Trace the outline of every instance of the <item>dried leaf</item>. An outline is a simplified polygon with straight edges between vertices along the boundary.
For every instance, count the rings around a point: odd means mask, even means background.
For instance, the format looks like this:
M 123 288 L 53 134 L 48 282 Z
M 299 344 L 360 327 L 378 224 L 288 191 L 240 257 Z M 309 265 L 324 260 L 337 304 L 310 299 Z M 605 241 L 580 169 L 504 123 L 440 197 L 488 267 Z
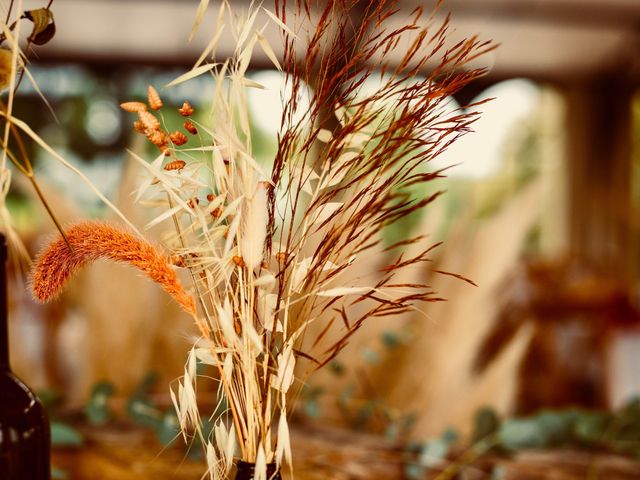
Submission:
M 33 22 L 33 30 L 28 40 L 37 45 L 43 45 L 49 42 L 54 36 L 56 32 L 56 27 L 52 12 L 47 8 L 42 8 L 23 12 L 25 17 Z
M 295 39 L 297 37 L 294 32 L 275 15 L 270 11 L 267 9 L 263 7 L 264 12 L 270 17 L 270 19 L 284 31 L 288 34 Z
M 188 42 L 191 42 L 193 38 L 197 32 L 207 10 L 209 5 L 209 0 L 200 0 L 192 28 L 190 34 L 188 38 Z
M 277 69 L 278 71 L 282 71 L 282 68 L 278 59 L 275 53 L 270 45 L 262 33 L 258 32 L 257 37 L 259 43 L 263 51 Z
M 165 85 L 165 88 L 169 88 L 185 82 L 197 77 L 213 69 L 216 64 L 206 64 L 198 67 L 194 68 Z

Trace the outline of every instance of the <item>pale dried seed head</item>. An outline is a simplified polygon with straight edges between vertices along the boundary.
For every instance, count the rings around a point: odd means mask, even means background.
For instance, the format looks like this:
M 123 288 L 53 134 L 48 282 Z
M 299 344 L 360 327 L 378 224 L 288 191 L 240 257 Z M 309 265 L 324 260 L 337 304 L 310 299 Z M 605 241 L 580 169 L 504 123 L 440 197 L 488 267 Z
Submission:
M 185 101 L 182 106 L 182 107 L 178 109 L 178 111 L 182 116 L 187 117 L 193 114 L 194 110 L 193 108 L 188 101 Z
M 188 137 L 183 133 L 179 131 L 177 131 L 170 134 L 169 137 L 173 143 L 177 146 L 179 146 L 183 145 L 188 141 Z
M 148 101 L 150 108 L 157 111 L 164 105 L 157 91 L 153 86 L 149 85 L 147 93 L 148 93 Z
M 160 123 L 158 119 L 154 115 L 149 112 L 145 110 L 141 110 L 137 112 L 140 120 L 146 129 L 151 130 L 156 130 L 160 128 Z
M 166 164 L 163 168 L 168 171 L 176 170 L 180 170 L 185 167 L 186 163 L 185 161 L 181 160 L 175 160 Z
M 167 137 L 165 133 L 159 130 L 153 130 L 153 131 L 148 132 L 147 137 L 151 143 L 157 146 L 165 146 L 167 143 Z
M 131 101 L 129 102 L 125 102 L 120 104 L 120 107 L 127 112 L 136 113 L 140 111 L 146 111 L 147 107 L 144 103 L 135 101 Z
M 139 121 L 134 121 L 133 126 L 134 130 L 139 133 L 144 134 L 146 134 L 146 128 L 142 122 L 138 120 Z
M 199 132 L 198 131 L 194 123 L 190 121 L 185 121 L 183 125 L 183 126 L 185 129 L 186 130 L 193 135 L 195 135 Z

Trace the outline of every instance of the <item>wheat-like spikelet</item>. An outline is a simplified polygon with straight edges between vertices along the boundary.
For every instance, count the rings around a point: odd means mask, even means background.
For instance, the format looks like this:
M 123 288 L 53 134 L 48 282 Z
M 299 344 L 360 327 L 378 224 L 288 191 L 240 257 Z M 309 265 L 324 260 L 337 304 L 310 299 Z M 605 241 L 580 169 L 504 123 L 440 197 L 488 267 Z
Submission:
M 170 266 L 169 259 L 153 245 L 124 229 L 104 222 L 87 221 L 72 225 L 66 232 L 68 240 L 74 251 L 70 251 L 60 235 L 53 241 L 37 256 L 31 275 L 31 287 L 33 296 L 37 301 L 46 302 L 59 295 L 67 282 L 76 272 L 87 264 L 102 258 L 126 263 L 138 269 L 163 288 L 188 313 L 195 315 L 195 306 L 193 298 L 186 293 Z
M 164 105 L 157 91 L 153 86 L 149 85 L 148 88 L 148 101 L 150 108 L 157 111 Z

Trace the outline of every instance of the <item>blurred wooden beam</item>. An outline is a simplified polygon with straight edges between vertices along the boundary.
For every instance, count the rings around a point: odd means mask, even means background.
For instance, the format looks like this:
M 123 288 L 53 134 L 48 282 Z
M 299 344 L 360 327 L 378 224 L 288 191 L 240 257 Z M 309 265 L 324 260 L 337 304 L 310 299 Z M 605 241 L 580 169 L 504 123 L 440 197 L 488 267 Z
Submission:
M 479 33 L 483 39 L 492 39 L 503 45 L 490 59 L 492 76 L 498 78 L 521 76 L 542 80 L 560 80 L 585 78 L 603 70 L 620 58 L 635 59 L 640 17 L 640 3 L 635 0 L 614 0 L 607 2 L 591 0 L 446 0 L 442 15 L 449 10 L 454 11 L 452 40 Z M 179 2 L 139 0 L 55 0 L 53 8 L 58 28 L 57 35 L 49 45 L 38 49 L 38 55 L 43 59 L 102 62 L 132 62 L 189 65 L 196 59 L 209 40 L 219 2 L 212 1 L 199 33 L 191 44 L 187 42 L 198 2 L 193 0 Z M 233 35 L 223 35 L 219 50 L 219 57 L 227 57 L 234 51 Z M 403 9 L 408 17 L 418 2 L 428 9 L 436 2 L 419 2 L 406 0 L 399 3 L 402 9 L 397 22 L 402 23 Z M 254 68 L 269 68 L 270 64 L 260 49 L 256 49 Z M 276 52 L 280 44 L 279 33 L 275 28 L 266 33 Z M 42 0 L 26 0 L 25 8 L 41 7 Z M 246 8 L 248 1 L 232 1 L 232 8 L 239 10 Z M 267 20 L 265 15 L 257 24 Z
M 612 73 L 594 78 L 590 81 L 564 87 L 567 103 L 567 154 L 569 178 L 570 228 L 571 243 L 576 256 L 605 271 L 618 273 L 620 279 L 628 279 L 632 274 L 633 268 L 628 259 L 632 258 L 631 231 L 631 110 L 634 87 L 623 75 Z

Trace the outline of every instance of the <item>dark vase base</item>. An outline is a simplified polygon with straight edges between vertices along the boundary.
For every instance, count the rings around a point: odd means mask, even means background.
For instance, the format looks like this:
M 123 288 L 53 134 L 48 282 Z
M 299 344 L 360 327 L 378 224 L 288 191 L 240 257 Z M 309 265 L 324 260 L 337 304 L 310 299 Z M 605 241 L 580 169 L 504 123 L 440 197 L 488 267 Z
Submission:
M 237 470 L 235 480 L 254 480 L 255 476 L 255 465 L 256 464 L 242 461 L 237 462 Z M 279 472 L 275 463 L 270 463 L 272 464 L 267 464 L 267 480 L 282 480 L 281 474 Z

